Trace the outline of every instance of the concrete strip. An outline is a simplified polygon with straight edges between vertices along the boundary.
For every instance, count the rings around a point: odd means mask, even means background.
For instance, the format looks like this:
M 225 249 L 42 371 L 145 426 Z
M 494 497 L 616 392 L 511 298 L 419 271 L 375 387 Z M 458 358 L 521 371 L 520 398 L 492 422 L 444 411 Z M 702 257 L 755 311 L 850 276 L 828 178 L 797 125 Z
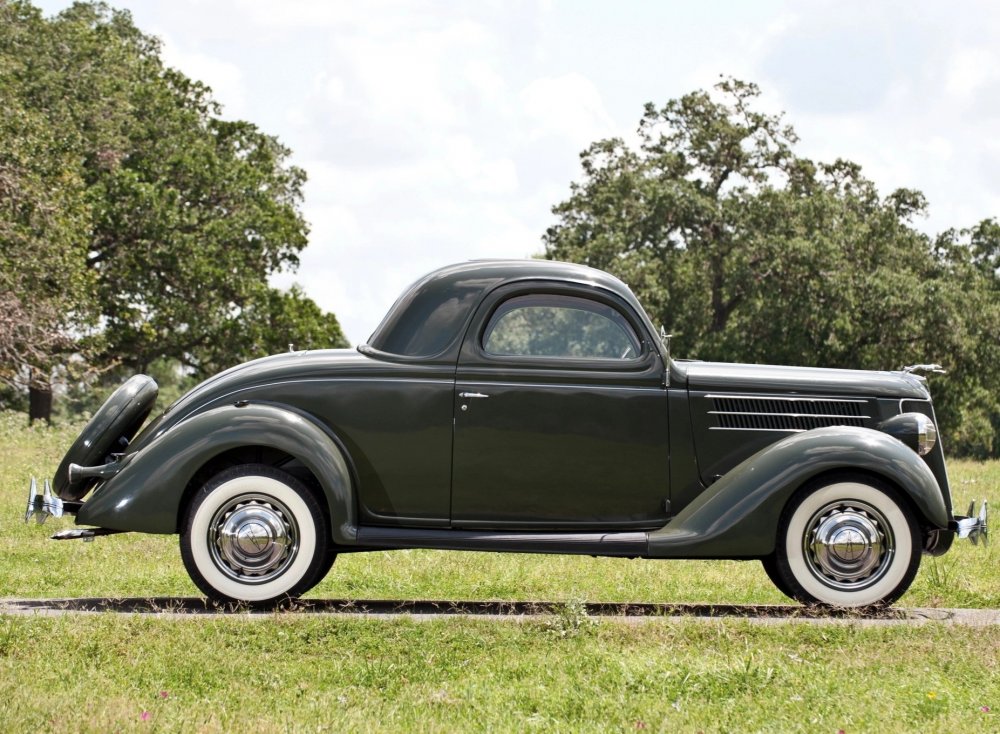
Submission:
M 315 616 L 423 621 L 457 618 L 520 622 L 558 615 L 566 606 L 558 602 L 521 602 L 424 600 L 304 600 L 287 609 L 258 611 L 242 607 L 218 608 L 199 598 L 182 597 L 154 598 L 0 599 L 0 614 L 17 615 L 56 616 L 70 614 L 134 614 L 178 619 L 227 617 L 266 620 L 276 614 L 306 617 Z M 596 620 L 638 624 L 683 620 L 710 621 L 733 620 L 762 624 L 806 623 L 811 624 L 883 626 L 940 624 L 952 626 L 983 627 L 1000 625 L 1000 609 L 895 608 L 868 614 L 851 610 L 820 610 L 791 605 L 733 605 L 592 603 L 585 606 L 587 616 Z

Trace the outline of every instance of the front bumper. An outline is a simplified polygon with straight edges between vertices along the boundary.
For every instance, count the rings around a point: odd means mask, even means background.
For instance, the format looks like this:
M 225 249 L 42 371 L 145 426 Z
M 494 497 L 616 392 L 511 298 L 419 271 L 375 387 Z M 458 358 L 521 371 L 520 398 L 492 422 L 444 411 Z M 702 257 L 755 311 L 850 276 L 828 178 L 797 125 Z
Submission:
M 983 500 L 979 513 L 975 515 L 975 501 L 970 503 L 967 516 L 955 516 L 954 530 L 958 538 L 970 540 L 974 544 L 978 544 L 979 540 L 983 540 L 984 544 L 988 541 L 988 501 Z

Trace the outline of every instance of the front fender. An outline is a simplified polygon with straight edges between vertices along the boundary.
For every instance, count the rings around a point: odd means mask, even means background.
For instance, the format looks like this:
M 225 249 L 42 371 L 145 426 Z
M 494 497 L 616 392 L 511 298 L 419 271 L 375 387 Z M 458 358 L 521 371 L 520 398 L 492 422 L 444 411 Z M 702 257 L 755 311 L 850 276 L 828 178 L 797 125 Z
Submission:
M 808 481 L 824 473 L 840 470 L 858 470 L 881 476 L 899 487 L 912 501 L 925 520 L 936 528 L 948 527 L 950 516 L 937 480 L 925 463 L 915 452 L 893 437 L 871 429 L 852 427 L 829 427 L 795 434 L 766 447 L 737 466 L 704 491 L 663 528 L 649 534 L 649 549 L 651 557 L 756 557 L 770 554 L 775 548 L 777 526 L 783 509 L 794 492 Z
M 252 404 L 241 407 L 229 405 L 197 414 L 172 427 L 126 459 L 120 472 L 97 489 L 78 511 L 77 523 L 117 530 L 162 533 L 177 533 L 180 505 L 186 488 L 199 469 L 219 454 L 235 448 L 258 445 L 276 448 L 299 459 L 316 477 L 324 492 L 331 515 L 334 542 L 351 543 L 356 539 L 357 523 L 350 471 L 345 457 L 333 436 L 303 413 L 287 407 L 270 404 Z

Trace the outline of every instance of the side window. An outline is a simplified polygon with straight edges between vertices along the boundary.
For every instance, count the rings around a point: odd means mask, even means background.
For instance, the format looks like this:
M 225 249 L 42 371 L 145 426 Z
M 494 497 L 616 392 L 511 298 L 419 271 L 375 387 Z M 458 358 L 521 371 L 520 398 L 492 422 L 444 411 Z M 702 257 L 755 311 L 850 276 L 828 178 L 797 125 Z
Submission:
M 484 334 L 483 347 L 488 354 L 499 356 L 522 356 L 576 359 L 595 359 L 624 360 L 637 358 L 641 350 L 641 343 L 632 327 L 616 309 L 602 303 L 582 298 L 560 295 L 528 295 L 510 299 L 502 304 L 493 315 Z

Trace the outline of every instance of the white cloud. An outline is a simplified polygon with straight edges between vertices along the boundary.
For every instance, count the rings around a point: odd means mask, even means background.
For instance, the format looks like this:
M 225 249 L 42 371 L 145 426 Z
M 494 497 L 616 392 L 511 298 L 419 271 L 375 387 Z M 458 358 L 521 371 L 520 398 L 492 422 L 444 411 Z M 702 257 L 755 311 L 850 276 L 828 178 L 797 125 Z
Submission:
M 980 90 L 989 82 L 994 81 L 1000 77 L 1000 58 L 994 49 L 980 48 L 968 48 L 964 47 L 956 50 L 949 61 L 947 70 L 946 87 L 947 92 L 963 100 L 967 99 Z
M 558 137 L 579 147 L 615 132 L 616 128 L 604 105 L 600 92 L 590 80 L 576 72 L 554 77 L 543 77 L 533 80 L 518 94 L 522 111 L 529 123 L 528 134 L 529 140 L 550 136 Z
M 647 100 L 658 104 L 729 75 L 761 84 L 763 109 L 784 112 L 801 136 L 800 153 L 827 161 L 840 156 L 859 162 L 884 193 L 901 185 L 923 190 L 931 202 L 931 217 L 921 225 L 932 231 L 1000 214 L 1000 165 L 996 130 L 1000 115 L 1000 6 L 985 0 L 955 6 L 921 0 L 872 4 L 869 0 L 842 0 L 791 5 L 780 0 L 745 3 L 556 3 L 540 0 L 477 3 L 419 0 L 328 2 L 320 0 L 116 0 L 132 11 L 139 27 L 162 36 L 166 61 L 212 86 L 227 116 L 249 119 L 287 144 L 309 175 L 303 211 L 313 230 L 298 273 L 277 278 L 282 285 L 298 280 L 319 304 L 337 314 L 351 340 L 364 340 L 402 288 L 433 267 L 474 256 L 528 256 L 541 250 L 540 237 L 552 220 L 549 208 L 567 196 L 570 180 L 579 175 L 578 152 L 595 139 L 615 135 L 630 138 Z M 47 14 L 67 6 L 70 0 L 38 0 Z
M 213 91 L 213 98 L 223 106 L 223 117 L 230 119 L 246 118 L 250 115 L 243 73 L 238 64 L 199 51 L 182 49 L 179 44 L 171 42 L 169 38 L 164 37 L 162 57 L 166 64 L 179 70 L 190 78 L 207 84 Z

